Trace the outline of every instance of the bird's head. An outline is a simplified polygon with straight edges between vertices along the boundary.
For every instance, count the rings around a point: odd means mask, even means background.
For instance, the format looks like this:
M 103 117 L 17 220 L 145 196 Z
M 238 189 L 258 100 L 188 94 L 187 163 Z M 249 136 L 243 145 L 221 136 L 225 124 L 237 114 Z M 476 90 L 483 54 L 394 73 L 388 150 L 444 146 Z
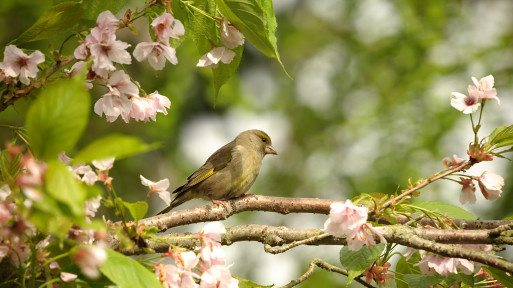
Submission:
M 246 145 L 262 153 L 262 156 L 269 154 L 277 155 L 278 154 L 272 145 L 272 142 L 268 134 L 260 130 L 255 129 L 251 130 L 248 130 L 241 133 L 237 136 L 236 141 L 244 145 Z

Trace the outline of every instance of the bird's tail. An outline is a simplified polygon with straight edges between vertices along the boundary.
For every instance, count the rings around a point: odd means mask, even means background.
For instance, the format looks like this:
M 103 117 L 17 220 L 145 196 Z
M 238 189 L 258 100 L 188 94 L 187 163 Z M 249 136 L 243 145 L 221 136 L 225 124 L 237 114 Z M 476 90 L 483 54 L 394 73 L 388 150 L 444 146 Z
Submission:
M 164 214 L 170 211 L 176 207 L 182 204 L 187 201 L 191 200 L 192 199 L 191 195 L 192 197 L 191 193 L 188 193 L 188 191 L 183 191 L 185 192 L 180 192 L 173 200 L 168 207 L 167 207 L 158 213 L 157 214 L 157 215 Z

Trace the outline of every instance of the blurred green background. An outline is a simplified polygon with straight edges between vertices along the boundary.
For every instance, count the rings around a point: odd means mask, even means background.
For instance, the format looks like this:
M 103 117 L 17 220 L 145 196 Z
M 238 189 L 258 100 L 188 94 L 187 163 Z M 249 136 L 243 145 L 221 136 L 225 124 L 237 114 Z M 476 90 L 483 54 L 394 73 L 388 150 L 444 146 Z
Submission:
M 331 0 L 276 0 L 274 4 L 278 25 L 278 47 L 285 66 L 294 79 L 289 79 L 275 59 L 268 59 L 246 41 L 244 55 L 237 74 L 221 90 L 215 108 L 210 70 L 194 67 L 200 56 L 191 40 L 187 40 L 177 50 L 178 66 L 167 64 L 163 71 L 155 71 L 145 62 L 127 66 L 129 72 L 148 93 L 157 90 L 171 99 L 172 105 L 167 116 L 159 114 L 157 122 L 124 124 L 120 119 L 110 124 L 92 112 L 87 131 L 79 145 L 83 147 L 97 137 L 114 132 L 136 135 L 147 142 L 162 142 L 160 149 L 116 162 L 111 174 L 116 191 L 127 201 L 144 200 L 147 190 L 140 184 L 139 173 L 154 181 L 169 177 L 172 190 L 182 184 L 187 176 L 202 164 L 210 154 L 244 130 L 258 128 L 268 132 L 279 155 L 266 157 L 260 176 L 250 192 L 256 194 L 292 197 L 315 197 L 345 200 L 361 193 L 392 193 L 407 186 L 407 179 L 424 178 L 442 169 L 441 158 L 455 154 L 463 157 L 472 138 L 469 118 L 450 106 L 450 93 L 454 91 L 465 93 L 472 76 L 479 78 L 493 73 L 501 103 L 500 109 L 492 100 L 486 106 L 481 136 L 487 136 L 497 125 L 513 125 L 512 101 L 513 59 L 513 1 L 398 1 L 376 0 L 351 1 Z M 282 285 L 306 271 L 310 258 L 319 257 L 338 265 L 338 247 L 300 247 L 281 255 L 267 255 L 259 243 L 238 243 L 227 248 L 229 261 L 234 261 L 232 272 L 260 283 Z M 53 3 L 49 0 L 2 0 L 0 6 L 0 45 L 0 49 L 26 29 Z M 504 159 L 472 167 L 469 173 L 479 175 L 485 170 L 500 174 L 506 179 L 502 197 L 494 202 L 485 201 L 479 193 L 477 204 L 462 206 L 482 219 L 496 219 L 512 215 L 512 166 Z M 320 229 L 327 217 L 307 215 L 283 215 L 249 212 L 225 220 L 227 226 L 249 223 Z M 458 206 L 460 186 L 446 181 L 429 186 L 418 199 L 426 201 L 444 201 Z M 300 287 L 339 287 L 346 277 L 319 271 Z M 117 33 L 118 38 L 132 44 L 131 51 L 138 41 L 148 41 L 148 23 L 143 20 L 137 22 L 141 35 L 134 35 L 126 29 Z M 12 107 L 0 114 L 0 124 L 24 125 L 22 104 L 17 112 Z M 70 33 L 66 32 L 46 41 L 29 43 L 21 48 L 39 49 L 48 56 L 48 46 L 51 41 L 56 49 Z M 1 144 L 14 136 L 9 130 L 0 127 Z M 155 198 L 150 203 L 152 214 L 163 208 L 164 204 Z M 143 1 L 132 1 L 116 15 L 121 17 L 126 8 L 143 7 Z M 91 92 L 93 103 L 104 93 L 104 89 L 96 89 Z M 182 205 L 179 209 L 208 204 L 199 200 Z M 181 230 L 195 232 L 203 225 L 192 225 Z M 64 50 L 71 55 L 76 44 L 71 41 Z

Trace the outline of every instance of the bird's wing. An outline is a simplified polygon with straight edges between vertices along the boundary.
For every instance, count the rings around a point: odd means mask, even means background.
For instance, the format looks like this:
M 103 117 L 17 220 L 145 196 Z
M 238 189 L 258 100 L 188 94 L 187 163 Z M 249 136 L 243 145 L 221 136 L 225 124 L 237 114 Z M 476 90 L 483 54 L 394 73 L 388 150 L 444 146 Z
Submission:
M 208 178 L 224 168 L 230 164 L 232 159 L 232 152 L 233 144 L 234 143 L 230 142 L 218 150 L 208 158 L 204 165 L 202 166 L 187 178 L 188 182 L 184 185 L 176 189 L 173 193 L 177 193 L 184 192 Z

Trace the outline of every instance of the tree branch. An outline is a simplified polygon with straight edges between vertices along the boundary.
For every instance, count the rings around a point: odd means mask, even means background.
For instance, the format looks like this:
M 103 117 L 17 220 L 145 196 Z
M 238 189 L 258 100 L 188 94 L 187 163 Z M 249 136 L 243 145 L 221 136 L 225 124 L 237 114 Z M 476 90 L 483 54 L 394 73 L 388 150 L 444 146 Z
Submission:
M 292 213 L 308 213 L 329 215 L 330 209 L 330 205 L 335 202 L 340 202 L 343 200 L 336 200 L 313 198 L 293 198 L 277 197 L 258 195 L 247 195 L 235 199 L 225 200 L 226 206 L 218 205 L 208 205 L 195 208 L 175 211 L 165 214 L 142 219 L 139 223 L 149 226 L 157 227 L 160 231 L 164 231 L 173 227 L 196 223 L 224 220 L 235 214 L 248 211 L 257 211 L 272 212 L 286 215 Z M 489 229 L 495 228 L 504 225 L 511 225 L 513 221 L 505 220 L 471 220 L 453 219 L 452 221 L 459 227 L 466 230 Z M 419 223 L 423 225 L 433 225 L 432 220 L 426 217 L 419 219 Z M 404 216 L 395 216 L 396 220 L 401 224 L 406 223 L 411 220 Z M 378 219 L 373 219 L 379 223 L 384 224 L 390 224 L 383 216 Z
M 344 269 L 330 264 L 318 258 L 314 258 L 309 264 L 309 269 L 302 275 L 298 278 L 279 288 L 290 288 L 295 286 L 299 284 L 309 278 L 312 274 L 316 266 L 330 272 L 333 272 L 348 276 L 348 272 Z M 358 277 L 357 276 L 354 280 L 366 287 L 374 288 L 374 286 L 368 284 L 363 280 Z

